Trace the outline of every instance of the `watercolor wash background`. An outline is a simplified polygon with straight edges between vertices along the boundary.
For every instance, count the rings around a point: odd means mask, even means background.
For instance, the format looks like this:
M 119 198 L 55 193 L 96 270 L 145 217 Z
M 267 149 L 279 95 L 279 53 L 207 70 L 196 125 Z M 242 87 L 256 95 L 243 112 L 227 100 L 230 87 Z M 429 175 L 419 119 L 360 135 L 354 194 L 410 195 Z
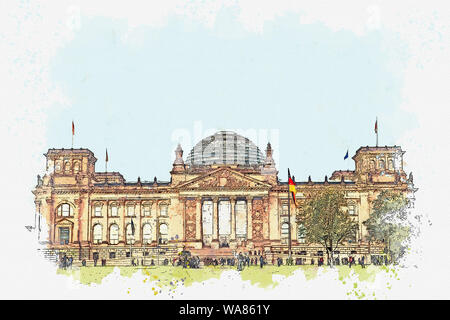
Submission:
M 175 142 L 173 131 L 183 129 L 192 134 L 190 141 L 182 141 L 185 154 L 196 141 L 192 127 L 199 120 L 204 129 L 273 129 L 279 133 L 276 158 L 281 180 L 288 165 L 299 181 L 310 175 L 318 181 L 336 169 L 353 169 L 353 164 L 342 160 L 347 148 L 353 153 L 360 145 L 374 145 L 373 119 L 378 114 L 380 127 L 380 144 L 402 145 L 407 173 L 413 170 L 417 192 L 416 211 L 430 219 L 432 225 L 424 228 L 408 261 L 410 267 L 399 272 L 399 281 L 381 273 L 374 282 L 359 282 L 358 288 L 379 298 L 448 298 L 450 258 L 445 247 L 450 223 L 448 206 L 446 202 L 449 158 L 447 121 L 450 117 L 448 87 L 449 61 L 449 8 L 445 1 L 415 2 L 359 1 L 298 3 L 291 1 L 264 2 L 260 1 L 169 1 L 147 4 L 130 2 L 121 6 L 101 1 L 92 4 L 86 1 L 55 1 L 44 4 L 33 1 L 9 1 L 0 3 L 0 81 L 2 161 L 2 229 L 0 239 L 4 245 L 0 268 L 3 278 L 1 298 L 164 298 L 173 296 L 163 292 L 156 297 L 140 275 L 122 279 L 116 272 L 107 277 L 101 286 L 84 287 L 59 274 L 36 254 L 35 238 L 23 227 L 33 223 L 34 213 L 32 190 L 38 173 L 44 172 L 45 161 L 42 155 L 49 147 L 70 147 L 70 123 L 74 118 L 76 126 L 75 147 L 89 147 L 98 157 L 97 170 L 103 170 L 104 150 L 107 146 L 110 158 L 109 170 L 121 171 L 128 180 L 160 178 L 168 180 Z M 329 271 L 308 282 L 299 272 L 272 290 L 265 290 L 241 281 L 234 270 L 214 279 L 177 290 L 176 298 L 346 298 L 354 283 L 333 281 L 338 276 Z M 264 138 L 255 142 L 264 148 Z

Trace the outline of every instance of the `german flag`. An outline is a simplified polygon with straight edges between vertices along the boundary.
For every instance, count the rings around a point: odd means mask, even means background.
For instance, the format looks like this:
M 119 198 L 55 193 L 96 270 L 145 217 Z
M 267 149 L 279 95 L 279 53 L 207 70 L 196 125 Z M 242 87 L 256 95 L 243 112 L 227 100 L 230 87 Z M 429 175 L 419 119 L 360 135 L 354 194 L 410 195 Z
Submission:
M 294 203 L 295 205 L 296 201 L 295 197 L 296 193 L 296 187 L 294 182 L 291 178 L 289 168 L 288 169 L 288 178 L 289 192 L 291 192 L 293 197 Z

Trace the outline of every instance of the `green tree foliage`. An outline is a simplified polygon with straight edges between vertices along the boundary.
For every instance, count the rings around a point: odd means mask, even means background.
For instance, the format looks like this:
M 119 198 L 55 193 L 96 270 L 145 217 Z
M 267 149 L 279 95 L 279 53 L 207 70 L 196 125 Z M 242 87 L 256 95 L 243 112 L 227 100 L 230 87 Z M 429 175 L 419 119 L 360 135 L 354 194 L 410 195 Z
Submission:
M 391 261 L 395 263 L 406 253 L 407 245 L 411 235 L 412 226 L 408 220 L 408 202 L 404 195 L 390 191 L 382 191 L 373 203 L 373 210 L 369 219 L 364 222 L 368 231 L 370 241 L 383 241 L 386 246 L 386 250 L 389 255 Z
M 298 224 L 303 226 L 301 231 L 309 243 L 320 243 L 326 248 L 328 259 L 331 255 L 331 266 L 333 263 L 333 253 L 343 242 L 349 238 L 357 225 L 349 214 L 347 208 L 347 203 L 343 192 L 333 189 L 316 192 L 306 199 L 299 209 L 296 217 Z

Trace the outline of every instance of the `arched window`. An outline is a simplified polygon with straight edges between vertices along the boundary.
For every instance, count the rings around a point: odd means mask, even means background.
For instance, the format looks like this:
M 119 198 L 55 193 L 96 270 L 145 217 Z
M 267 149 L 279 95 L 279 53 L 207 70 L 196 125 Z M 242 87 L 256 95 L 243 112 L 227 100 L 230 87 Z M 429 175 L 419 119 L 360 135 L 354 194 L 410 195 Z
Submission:
M 126 227 L 126 238 L 127 244 L 134 244 L 135 240 L 135 238 L 132 225 L 130 222 Z
M 73 169 L 75 174 L 77 174 L 80 170 L 80 163 L 81 162 L 78 161 L 74 162 Z
M 56 172 L 60 172 L 61 170 L 61 163 L 60 161 L 56 161 L 55 164 L 55 170 Z
M 393 161 L 391 158 L 388 162 L 388 169 L 390 170 L 394 170 L 394 166 Z
M 284 236 L 288 236 L 289 232 L 289 224 L 286 222 L 284 222 L 281 226 L 281 235 Z
M 110 227 L 110 244 L 118 244 L 119 240 L 119 228 L 117 224 L 112 224 Z
M 102 226 L 99 224 L 95 224 L 93 228 L 93 242 L 96 244 L 98 244 L 102 242 Z
M 375 169 L 375 162 L 376 161 L 372 160 L 370 162 L 370 168 L 371 170 Z
M 161 224 L 160 225 L 160 234 L 163 235 L 167 235 L 168 233 L 168 228 L 167 224 L 163 223 Z
M 67 203 L 62 203 L 64 204 L 59 205 L 57 209 L 57 214 L 60 216 L 68 217 L 69 216 L 73 216 L 73 211 L 71 205 Z
M 384 160 L 380 160 L 379 163 L 380 170 L 381 169 L 385 169 L 385 161 Z
M 148 244 L 151 243 L 152 239 L 152 232 L 151 225 L 149 223 L 145 223 L 143 226 L 143 242 L 144 244 Z
M 66 161 L 64 165 L 64 169 L 65 173 L 69 173 L 71 170 L 71 165 L 69 161 Z
M 299 243 L 305 243 L 306 241 L 306 232 L 305 228 L 303 224 L 301 224 L 298 226 L 297 239 Z

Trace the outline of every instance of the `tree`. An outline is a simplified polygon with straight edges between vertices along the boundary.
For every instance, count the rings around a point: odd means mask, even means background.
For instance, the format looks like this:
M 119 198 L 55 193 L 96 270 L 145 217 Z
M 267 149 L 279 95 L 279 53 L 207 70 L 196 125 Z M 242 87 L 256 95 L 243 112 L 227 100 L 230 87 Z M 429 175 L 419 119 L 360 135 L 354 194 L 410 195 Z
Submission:
M 389 260 L 395 263 L 406 253 L 407 246 L 407 242 L 410 238 L 413 226 L 408 220 L 408 201 L 406 197 L 400 193 L 389 191 L 382 191 L 377 197 L 373 203 L 373 210 L 369 219 L 363 223 L 367 228 L 370 241 L 381 241 L 385 243 L 386 249 L 389 256 Z
M 297 223 L 302 226 L 302 230 L 298 230 L 303 233 L 308 243 L 320 243 L 325 247 L 329 261 L 331 255 L 331 261 L 330 266 L 334 265 L 333 253 L 342 243 L 350 237 L 354 229 L 357 225 L 353 220 L 346 209 L 347 203 L 343 192 L 333 189 L 313 193 L 309 199 L 308 197 L 300 207 L 297 214 Z

